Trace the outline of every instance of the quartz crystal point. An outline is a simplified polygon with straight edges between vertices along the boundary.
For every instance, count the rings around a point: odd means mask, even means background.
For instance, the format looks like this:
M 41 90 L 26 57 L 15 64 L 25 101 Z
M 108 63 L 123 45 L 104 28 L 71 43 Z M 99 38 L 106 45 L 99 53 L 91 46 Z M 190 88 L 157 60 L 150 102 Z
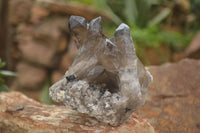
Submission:
M 125 122 L 136 109 L 144 103 L 148 85 L 152 82 L 152 75 L 145 69 L 143 65 L 137 57 L 130 34 L 130 29 L 126 24 L 122 23 L 116 30 L 113 38 L 109 39 L 102 34 L 102 24 L 101 17 L 96 18 L 89 22 L 84 18 L 79 16 L 71 16 L 69 22 L 70 29 L 77 39 L 77 48 L 79 49 L 76 57 L 72 65 L 61 80 L 50 87 L 50 97 L 56 102 L 63 103 L 66 107 L 88 115 L 94 117 L 99 120 L 114 126 L 117 126 Z

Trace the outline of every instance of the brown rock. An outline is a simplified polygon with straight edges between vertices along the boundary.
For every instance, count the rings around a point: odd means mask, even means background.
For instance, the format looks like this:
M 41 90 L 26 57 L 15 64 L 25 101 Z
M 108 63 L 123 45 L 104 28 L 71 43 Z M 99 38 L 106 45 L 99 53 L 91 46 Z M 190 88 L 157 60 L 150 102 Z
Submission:
M 140 55 L 144 57 L 146 58 L 142 58 L 142 62 L 143 62 L 148 65 L 159 65 L 163 63 L 164 62 L 169 62 L 172 55 L 171 51 L 168 47 L 164 46 L 160 46 L 156 48 L 148 47 L 147 47 L 143 50 L 145 51 L 140 53 L 145 55 Z
M 57 63 L 58 64 L 60 56 L 59 57 L 60 52 L 63 52 L 66 48 L 66 46 L 62 46 L 62 50 L 60 47 L 61 43 L 63 44 L 61 45 L 66 45 L 67 42 L 65 38 L 62 34 L 60 30 L 59 30 L 62 26 L 61 27 L 59 23 L 57 26 L 53 26 L 53 22 L 50 23 L 48 22 L 40 26 L 39 30 L 35 27 L 28 25 L 23 25 L 23 24 L 18 27 L 18 32 L 17 39 L 19 51 L 20 51 L 23 58 L 28 61 L 37 64 L 42 65 L 46 67 L 55 67 Z
M 60 53 L 66 51 L 68 42 L 67 38 L 64 36 L 59 38 L 61 39 L 60 40 L 58 44 L 57 51 Z
M 51 78 L 52 84 L 53 84 L 58 81 L 63 77 L 63 73 L 62 73 L 58 71 L 53 71 L 55 72 L 52 72 Z
M 35 100 L 41 102 L 41 95 L 43 90 L 42 89 L 34 90 L 27 89 L 25 90 L 20 91 L 24 93 L 23 94 L 30 98 Z
M 46 17 L 50 14 L 48 10 L 40 7 L 41 6 L 33 6 L 33 8 L 31 10 L 31 22 L 35 23 L 39 23 L 41 20 L 42 19 Z
M 59 41 L 62 36 L 62 32 L 67 30 L 68 26 L 67 27 L 68 23 L 67 25 L 67 19 L 60 17 L 52 17 L 48 19 L 47 19 L 41 23 L 38 27 L 36 25 L 34 31 L 34 32 L 33 36 L 34 34 L 34 39 L 44 40 L 45 41 L 49 43 L 45 44 L 49 46 L 54 46 L 55 49 L 56 47 L 56 45 Z
M 70 60 L 69 53 L 70 52 L 68 52 L 64 54 L 61 59 L 60 69 L 62 72 L 64 74 L 67 68 L 68 69 L 71 65 L 73 60 L 71 58 Z
M 200 59 L 200 32 L 198 33 L 197 34 L 192 41 L 188 48 L 187 48 L 185 56 L 189 58 Z
M 84 17 L 88 20 L 91 20 L 99 16 L 101 16 L 104 20 L 111 21 L 113 20 L 111 18 L 114 16 L 110 17 L 112 16 L 106 12 L 97 10 L 95 8 L 91 8 L 90 6 L 81 5 L 70 3 L 72 4 L 68 3 L 66 4 L 58 2 L 54 2 L 50 1 L 52 2 L 45 2 L 45 8 L 47 8 L 50 12 L 54 13 L 61 14 L 75 15 Z M 117 19 L 115 18 L 114 18 L 115 20 Z
M 155 133 L 153 128 L 146 119 L 141 118 L 141 117 L 134 114 L 132 116 L 127 122 L 122 125 L 118 127 L 112 127 L 106 124 L 99 122 L 93 118 L 89 117 L 86 115 L 77 113 L 77 112 L 67 109 L 61 106 L 49 105 L 45 105 L 37 102 L 27 97 L 20 93 L 16 92 L 12 92 L 8 93 L 0 93 L 0 131 L 3 133 L 48 133 L 78 133 L 78 132 L 85 133 L 125 133 Z
M 66 54 L 65 52 L 61 59 L 60 66 L 59 68 L 63 74 L 66 72 L 66 68 L 67 69 L 71 66 L 73 61 L 75 58 L 78 51 L 78 50 L 75 43 L 75 39 L 76 38 L 72 37 L 69 43 L 68 48 Z
M 9 5 L 9 22 L 12 24 L 20 24 L 18 23 L 23 22 L 28 21 L 28 20 L 30 16 L 31 8 L 32 8 L 33 0 L 10 0 Z
M 30 62 L 34 63 L 48 67 L 51 67 L 55 65 L 57 60 L 54 58 L 56 58 L 55 54 L 55 50 L 50 48 L 50 47 L 40 44 L 42 43 L 37 41 L 30 39 L 32 38 L 27 37 L 27 38 L 24 37 L 22 42 L 18 45 L 18 47 L 21 53 L 23 58 Z
M 17 72 L 18 76 L 16 82 L 16 87 L 21 89 L 25 88 L 30 90 L 31 89 L 33 90 L 41 88 L 44 83 L 44 81 L 45 81 L 47 77 L 47 73 L 44 69 L 39 67 L 33 66 L 30 64 L 24 62 L 20 62 L 17 67 Z
M 149 88 L 149 95 L 146 102 L 144 106 L 140 107 L 142 108 L 135 112 L 149 119 L 151 123 L 155 128 L 156 132 L 167 133 L 178 133 L 176 132 L 185 133 L 195 133 L 200 132 L 200 127 L 199 129 L 200 121 L 200 80 L 200 61 L 188 59 L 186 59 L 174 64 L 169 63 L 159 66 L 155 66 L 149 67 L 149 70 L 155 79 Z

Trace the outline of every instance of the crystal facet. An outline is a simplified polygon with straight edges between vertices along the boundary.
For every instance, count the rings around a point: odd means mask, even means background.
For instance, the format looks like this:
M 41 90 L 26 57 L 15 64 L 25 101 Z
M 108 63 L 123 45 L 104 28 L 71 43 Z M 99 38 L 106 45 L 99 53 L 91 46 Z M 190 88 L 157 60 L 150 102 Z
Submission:
M 126 24 L 122 23 L 116 30 L 113 38 L 109 39 L 102 34 L 102 24 L 101 17 L 96 18 L 89 22 L 84 18 L 79 16 L 71 16 L 69 21 L 70 27 L 77 40 L 77 48 L 79 48 L 77 55 L 72 65 L 61 80 L 50 87 L 50 96 L 54 101 L 62 103 L 67 107 L 89 115 L 99 120 L 110 124 L 111 125 L 116 126 L 125 122 L 129 117 L 140 105 L 144 104 L 147 88 L 153 79 L 150 73 L 145 69 L 143 65 L 137 57 L 135 51 L 131 37 L 129 28 Z

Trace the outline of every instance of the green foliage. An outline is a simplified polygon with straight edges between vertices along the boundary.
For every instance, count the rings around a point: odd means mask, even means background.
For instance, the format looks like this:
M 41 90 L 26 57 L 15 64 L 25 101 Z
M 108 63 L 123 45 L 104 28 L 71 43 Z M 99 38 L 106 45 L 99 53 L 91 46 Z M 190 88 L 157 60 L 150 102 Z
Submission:
M 100 10 L 101 11 L 103 11 L 107 13 L 111 18 L 114 23 L 118 25 L 119 24 L 123 21 L 114 13 L 113 12 L 111 8 L 110 9 L 110 5 L 109 7 L 106 1 L 107 0 L 92 0 L 94 1 L 92 5 L 93 6 Z
M 145 28 L 149 26 L 153 26 L 158 24 L 167 17 L 170 13 L 170 9 L 166 8 L 164 8 L 158 12 L 154 13 L 152 7 L 153 6 L 157 5 L 157 3 L 153 3 L 149 0 L 125 0 L 125 9 L 124 13 L 127 22 L 132 23 L 136 25 L 140 28 Z
M 10 71 L 4 70 L 0 70 L 0 92 L 4 91 L 7 92 L 9 91 L 9 89 L 7 85 L 5 83 L 5 79 L 3 78 L 8 77 L 13 77 L 17 76 L 16 73 Z M 2 62 L 1 58 L 0 61 L 0 69 L 2 68 L 7 64 L 4 62 Z
M 197 31 L 197 33 L 200 28 L 200 22 L 199 24 L 200 20 L 200 0 L 190 0 L 190 15 L 193 19 L 192 25 L 191 23 L 190 26 L 187 26 L 188 28 L 194 31 Z
M 118 15 L 130 26 L 131 32 L 132 37 L 137 47 L 157 47 L 160 45 L 164 45 L 169 46 L 175 49 L 180 46 L 186 47 L 190 40 L 192 35 L 188 35 L 186 36 L 180 33 L 175 31 L 165 30 L 161 27 L 161 22 L 167 18 L 170 14 L 171 12 L 170 8 L 166 7 L 167 6 L 164 7 L 160 4 L 163 2 L 154 2 L 151 0 L 120 0 L 116 2 L 115 0 L 109 0 L 107 5 L 116 5 L 112 8 L 114 13 L 120 13 L 116 15 Z M 120 9 L 125 9 L 123 10 Z
M 40 101 L 46 104 L 52 104 L 52 101 L 50 97 L 49 98 L 49 93 L 50 81 L 51 80 L 47 79 L 43 87 L 40 97 Z
M 125 17 L 126 15 L 126 20 L 127 22 L 131 22 L 135 24 L 136 25 L 141 28 L 145 27 L 148 21 L 148 12 L 149 14 L 151 4 L 150 4 L 149 0 L 127 0 L 123 1 L 125 2 L 125 9 L 126 9 L 124 13 Z
M 162 22 L 161 21 L 165 19 L 170 13 L 171 12 L 169 8 L 164 8 L 166 9 L 160 10 L 162 11 L 155 16 L 155 17 L 148 21 L 148 26 L 153 26 L 158 24 Z
M 133 39 L 139 48 L 140 47 L 145 47 L 143 46 L 153 47 L 155 48 L 163 44 L 168 45 L 170 45 L 175 48 L 179 46 L 179 45 L 184 46 L 184 47 L 188 45 L 189 41 L 191 40 L 192 34 L 187 36 L 185 36 L 178 32 L 170 31 L 166 31 L 158 30 L 160 29 L 156 26 L 148 27 L 144 29 L 141 29 L 135 26 L 130 26 L 131 30 L 131 34 Z

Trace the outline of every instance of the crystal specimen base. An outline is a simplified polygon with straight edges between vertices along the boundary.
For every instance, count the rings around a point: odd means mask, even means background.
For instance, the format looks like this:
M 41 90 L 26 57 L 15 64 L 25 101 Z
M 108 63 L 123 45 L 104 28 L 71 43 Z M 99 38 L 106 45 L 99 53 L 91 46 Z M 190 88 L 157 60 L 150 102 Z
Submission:
M 79 50 L 75 59 L 72 65 L 61 80 L 50 87 L 50 97 L 56 102 L 63 103 L 67 107 L 89 115 L 99 120 L 114 126 L 117 126 L 125 122 L 134 111 L 145 102 L 145 98 L 148 86 L 152 80 L 151 74 L 145 69 L 143 65 L 137 57 L 135 51 L 130 34 L 130 28 L 125 24 L 121 24 L 116 30 L 113 38 L 109 39 L 102 34 L 102 24 L 101 17 L 94 19 L 89 23 L 85 18 L 77 16 L 71 16 L 69 24 L 71 29 L 77 40 L 77 47 Z

